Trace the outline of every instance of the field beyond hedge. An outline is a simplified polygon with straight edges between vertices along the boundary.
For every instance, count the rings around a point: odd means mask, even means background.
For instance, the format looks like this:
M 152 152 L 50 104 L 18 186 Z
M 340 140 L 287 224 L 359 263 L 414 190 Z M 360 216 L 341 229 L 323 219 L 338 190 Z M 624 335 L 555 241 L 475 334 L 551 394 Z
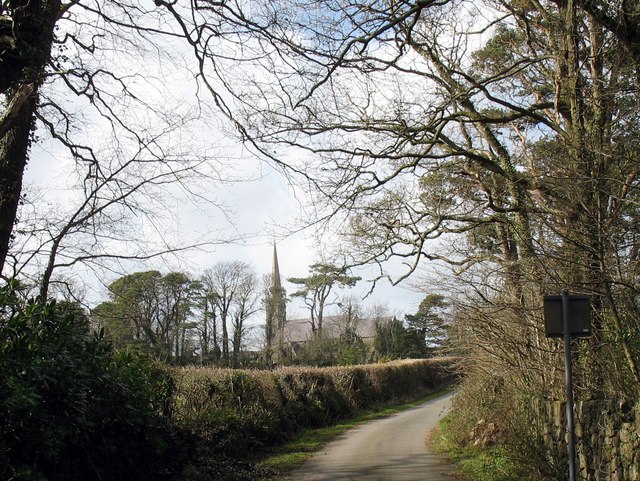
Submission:
M 212 368 L 181 368 L 173 371 L 173 394 L 169 414 L 178 427 L 189 434 L 198 449 L 236 459 L 246 459 L 266 448 L 283 443 L 305 429 L 321 427 L 352 416 L 359 411 L 386 404 L 416 399 L 453 382 L 452 358 L 395 361 L 383 364 L 319 368 L 283 368 L 272 371 L 250 371 Z

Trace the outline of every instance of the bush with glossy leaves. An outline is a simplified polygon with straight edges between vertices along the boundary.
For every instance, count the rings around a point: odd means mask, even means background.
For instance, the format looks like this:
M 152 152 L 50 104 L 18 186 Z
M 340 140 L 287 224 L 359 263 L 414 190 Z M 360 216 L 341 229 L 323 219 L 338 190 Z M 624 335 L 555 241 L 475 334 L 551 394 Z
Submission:
M 169 376 L 143 359 L 126 353 L 116 353 L 100 333 L 91 333 L 88 321 L 82 310 L 70 304 L 23 299 L 16 293 L 16 284 L 10 283 L 0 290 L 0 479 L 67 481 L 94 479 L 121 481 L 130 480 L 161 479 L 166 472 L 166 456 L 169 450 L 171 437 L 163 414 L 170 391 Z

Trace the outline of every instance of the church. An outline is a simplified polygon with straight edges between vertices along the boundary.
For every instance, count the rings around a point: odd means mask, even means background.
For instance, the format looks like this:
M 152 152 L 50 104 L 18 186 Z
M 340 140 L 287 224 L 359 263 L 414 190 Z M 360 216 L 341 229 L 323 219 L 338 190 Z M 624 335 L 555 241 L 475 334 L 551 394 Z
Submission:
M 272 270 L 269 276 L 269 285 L 265 302 L 266 320 L 265 325 L 266 349 L 266 357 L 269 362 L 277 362 L 286 358 L 294 360 L 310 341 L 321 339 L 327 341 L 340 339 L 347 335 L 358 339 L 368 351 L 373 349 L 377 327 L 382 324 L 387 324 L 393 320 L 393 316 L 365 317 L 342 315 L 336 315 L 324 316 L 320 333 L 311 318 L 293 319 L 287 319 L 286 307 L 287 299 L 286 292 L 283 286 L 279 266 L 277 248 L 274 241 L 272 257 Z

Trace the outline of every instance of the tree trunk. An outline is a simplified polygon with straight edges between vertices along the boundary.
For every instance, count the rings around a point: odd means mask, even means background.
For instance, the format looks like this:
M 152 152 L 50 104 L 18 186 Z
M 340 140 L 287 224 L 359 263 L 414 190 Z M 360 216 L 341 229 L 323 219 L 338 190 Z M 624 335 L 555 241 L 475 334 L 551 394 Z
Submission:
M 15 110 L 10 126 L 0 141 L 0 271 L 4 265 L 13 236 L 12 234 L 22 189 L 23 174 L 27 163 L 33 119 L 37 102 L 37 87 L 33 83 L 22 85 L 14 94 L 10 103 L 16 102 L 20 104 Z
M 45 66 L 50 59 L 54 28 L 60 14 L 61 4 L 60 0 L 18 0 L 7 5 L 6 11 L 12 23 L 12 47 L 4 48 L 0 52 L 0 92 L 7 95 L 8 101 L 0 116 L 0 274 L 3 269 L 12 239 L 12 234 L 21 195 L 23 174 L 27 164 L 38 94 L 38 89 L 43 79 Z
M 209 351 L 209 333 L 208 328 L 209 308 L 208 310 L 209 305 L 208 301 L 205 299 L 203 318 L 202 344 L 201 349 L 201 357 L 206 357 Z
M 232 362 L 233 360 L 232 366 L 235 368 L 239 367 L 239 359 L 241 347 L 242 338 L 243 320 L 243 313 L 238 313 L 235 320 L 234 324 L 233 341 L 233 351 L 232 355 L 233 357 Z
M 228 313 L 225 311 L 221 317 L 222 337 L 222 358 L 228 367 L 229 361 L 229 336 L 227 322 Z

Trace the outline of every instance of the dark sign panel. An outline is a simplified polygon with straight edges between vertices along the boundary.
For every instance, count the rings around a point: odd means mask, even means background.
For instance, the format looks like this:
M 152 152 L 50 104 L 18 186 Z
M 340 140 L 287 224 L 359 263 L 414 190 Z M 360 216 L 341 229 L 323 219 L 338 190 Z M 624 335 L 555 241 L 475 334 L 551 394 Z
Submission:
M 582 296 L 572 295 L 567 297 L 569 304 L 569 328 L 571 337 L 587 337 L 591 335 L 591 316 L 590 297 L 586 296 Z M 548 337 L 563 337 L 563 296 L 544 296 L 544 312 L 546 335 Z

